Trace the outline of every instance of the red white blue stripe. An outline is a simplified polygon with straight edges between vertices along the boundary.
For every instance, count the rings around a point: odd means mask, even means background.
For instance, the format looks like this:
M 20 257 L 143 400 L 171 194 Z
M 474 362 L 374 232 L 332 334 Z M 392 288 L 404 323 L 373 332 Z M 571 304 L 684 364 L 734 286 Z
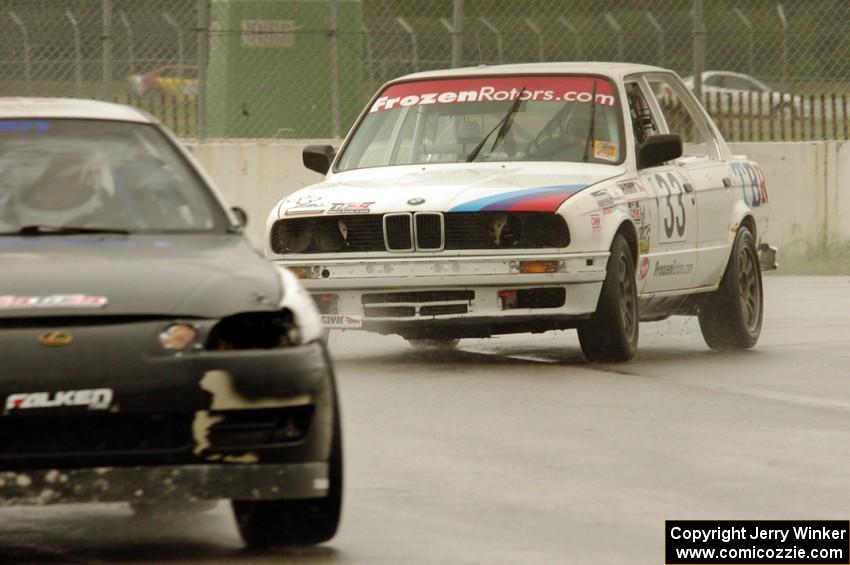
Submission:
M 571 185 L 555 185 L 518 190 L 480 198 L 455 206 L 448 211 L 453 212 L 507 211 L 517 212 L 521 211 L 528 212 L 554 212 L 571 196 L 589 185 L 582 184 L 573 184 Z

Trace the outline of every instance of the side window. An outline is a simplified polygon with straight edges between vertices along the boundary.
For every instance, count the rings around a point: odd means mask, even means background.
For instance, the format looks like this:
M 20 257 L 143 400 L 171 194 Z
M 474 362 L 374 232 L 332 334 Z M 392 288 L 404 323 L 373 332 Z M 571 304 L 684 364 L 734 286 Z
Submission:
M 683 141 L 683 158 L 718 159 L 719 155 L 715 138 L 704 117 L 695 108 L 692 101 L 686 94 L 685 88 L 673 77 L 662 75 L 647 76 L 651 89 L 655 94 L 666 124 L 668 132 L 680 135 Z
M 659 134 L 659 129 L 653 117 L 648 103 L 639 85 L 635 82 L 631 82 L 626 84 L 627 95 L 632 127 L 636 142 L 640 146 L 650 135 Z

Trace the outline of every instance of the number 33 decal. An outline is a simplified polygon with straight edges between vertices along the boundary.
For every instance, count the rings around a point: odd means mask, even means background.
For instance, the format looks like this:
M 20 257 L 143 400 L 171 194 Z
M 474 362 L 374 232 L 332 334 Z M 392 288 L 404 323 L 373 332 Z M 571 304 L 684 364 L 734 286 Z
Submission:
M 672 173 L 668 172 L 666 178 L 661 174 L 656 174 L 655 179 L 658 187 L 666 192 L 665 200 L 666 206 L 666 210 L 661 210 L 664 240 L 680 240 L 685 238 L 687 217 L 686 210 L 684 203 L 684 190 L 678 178 Z

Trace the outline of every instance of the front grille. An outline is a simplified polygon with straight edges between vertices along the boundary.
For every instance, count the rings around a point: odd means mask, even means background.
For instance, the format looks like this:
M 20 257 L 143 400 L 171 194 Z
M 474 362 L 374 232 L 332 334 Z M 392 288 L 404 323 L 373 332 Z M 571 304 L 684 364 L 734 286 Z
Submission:
M 373 293 L 365 294 L 361 296 L 361 303 L 365 305 L 379 303 L 388 303 L 411 302 L 421 303 L 434 302 L 463 301 L 469 301 L 473 300 L 475 296 L 475 292 L 471 290 L 451 290 L 449 291 L 411 291 L 407 292 Z
M 455 314 L 464 314 L 468 312 L 468 306 L 464 304 L 451 304 L 447 305 L 422 306 L 419 310 L 420 316 L 433 316 Z
M 47 417 L 41 416 L 13 417 L 0 419 L 0 458 L 19 455 L 77 453 L 97 453 L 174 450 L 190 446 L 192 441 L 191 430 L 193 414 L 97 414 L 79 414 Z
M 272 251 L 278 254 L 301 253 L 327 253 L 392 251 L 396 252 L 456 250 L 565 248 L 570 244 L 569 230 L 562 217 L 556 214 L 531 212 L 455 212 L 451 213 L 423 212 L 411 213 L 405 212 L 389 214 L 367 214 L 335 217 L 293 218 L 276 221 L 272 229 L 270 243 Z
M 476 293 L 471 290 L 457 290 L 435 291 L 424 291 L 391 292 L 385 293 L 369 293 L 361 296 L 361 302 L 364 307 L 364 313 L 367 318 L 404 318 L 427 317 L 455 314 L 465 314 L 469 312 Z
M 364 308 L 364 313 L 366 317 L 376 318 L 385 317 L 413 317 L 416 313 L 415 307 L 411 306 L 369 306 Z
M 552 213 L 456 212 L 445 214 L 445 230 L 446 234 L 445 249 L 450 250 L 468 249 L 510 249 L 559 248 L 568 247 L 570 240 L 569 231 L 562 217 Z
M 443 247 L 443 233 L 444 229 L 443 222 L 443 215 L 439 213 L 417 213 L 415 216 L 415 230 L 417 249 L 422 250 L 441 250 Z
M 413 231 L 411 221 L 411 214 L 403 213 L 405 214 L 388 214 L 384 216 L 384 226 L 386 249 L 390 251 L 413 251 Z

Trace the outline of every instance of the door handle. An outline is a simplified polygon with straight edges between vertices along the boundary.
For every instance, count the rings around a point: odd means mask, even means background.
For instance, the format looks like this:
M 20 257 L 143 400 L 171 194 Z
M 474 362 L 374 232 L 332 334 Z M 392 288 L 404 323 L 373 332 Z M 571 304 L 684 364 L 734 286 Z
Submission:
M 692 193 L 694 190 L 694 186 L 690 183 L 687 182 L 683 184 L 683 188 L 686 193 Z
M 725 188 L 729 188 L 732 186 L 732 182 L 730 178 L 728 177 L 723 177 L 722 181 Z

